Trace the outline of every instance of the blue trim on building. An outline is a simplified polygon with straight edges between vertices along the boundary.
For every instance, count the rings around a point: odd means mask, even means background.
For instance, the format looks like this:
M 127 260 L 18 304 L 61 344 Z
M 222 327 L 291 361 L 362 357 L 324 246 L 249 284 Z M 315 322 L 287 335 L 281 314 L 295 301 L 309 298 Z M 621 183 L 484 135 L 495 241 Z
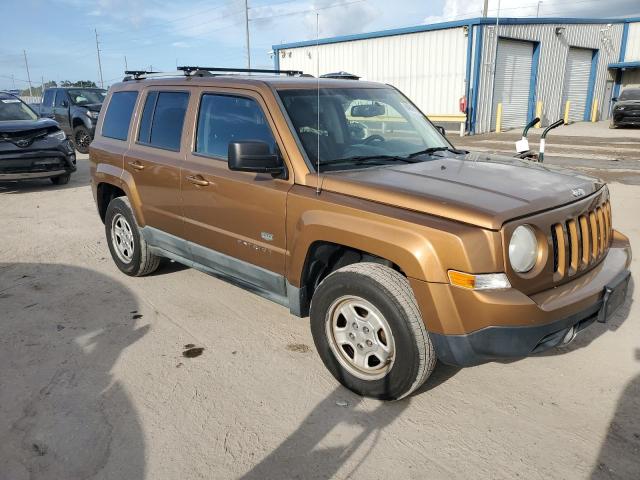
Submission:
M 528 105 L 527 122 L 533 120 L 535 113 L 537 94 L 536 90 L 537 88 L 538 70 L 540 58 L 540 54 L 541 46 L 540 42 L 533 42 L 534 46 L 532 58 L 532 65 L 530 83 L 530 88 Z
M 296 48 L 298 47 L 313 46 L 317 43 L 323 45 L 343 42 L 400 35 L 407 34 L 462 27 L 472 25 L 492 25 L 496 23 L 496 18 L 489 17 L 485 18 L 475 18 L 431 24 L 422 25 L 357 34 L 346 35 L 320 39 L 319 41 L 313 40 L 274 45 L 274 49 Z M 631 18 L 627 19 L 604 19 L 570 18 L 561 17 L 557 18 L 499 18 L 499 25 L 556 24 L 564 23 L 569 24 L 617 24 L 624 23 L 626 27 L 630 22 L 640 21 L 640 19 Z
M 470 133 L 475 133 L 477 111 L 478 95 L 477 93 L 479 89 L 480 75 L 482 52 L 482 48 L 483 26 L 479 25 L 477 27 L 477 34 L 475 40 L 475 54 L 473 72 L 473 86 L 470 118 Z
M 609 70 L 610 69 L 633 69 L 640 68 L 640 61 L 633 61 L 629 62 L 622 62 L 612 63 L 608 65 Z
M 624 61 L 626 54 L 626 50 L 628 38 L 629 28 L 629 23 L 634 19 L 628 19 L 623 26 L 623 30 L 618 64 L 610 64 L 608 68 L 616 68 L 616 66 L 625 63 Z M 616 76 L 614 86 L 612 93 L 612 99 L 618 97 L 622 79 L 622 71 L 617 69 Z M 634 63 L 633 61 L 628 63 Z
M 597 73 L 597 68 L 600 50 L 593 50 L 592 55 L 592 61 L 587 94 L 584 114 L 582 119 L 585 121 L 589 121 L 591 117 L 595 85 Z
M 467 115 L 465 127 L 467 131 L 471 131 L 471 123 L 469 114 L 470 110 L 471 72 L 472 60 L 473 38 L 473 25 L 469 23 L 468 28 L 468 32 L 467 53 L 465 75 L 465 96 L 467 104 Z

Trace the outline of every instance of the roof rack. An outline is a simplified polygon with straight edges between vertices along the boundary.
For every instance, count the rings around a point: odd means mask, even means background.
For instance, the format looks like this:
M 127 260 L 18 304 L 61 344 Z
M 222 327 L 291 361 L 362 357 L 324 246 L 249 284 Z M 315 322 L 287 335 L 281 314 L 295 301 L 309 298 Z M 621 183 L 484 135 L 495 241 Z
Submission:
M 152 71 L 138 70 L 126 70 L 124 73 L 125 75 L 130 76 L 137 80 L 147 75 L 161 73 L 159 72 Z M 129 79 L 129 80 L 132 78 L 129 78 L 125 77 L 125 81 Z
M 299 76 L 303 75 L 303 71 L 293 70 L 281 70 L 261 69 L 239 68 L 206 67 L 192 66 L 181 66 L 176 69 L 183 72 L 186 75 L 196 75 L 201 73 L 199 72 L 213 72 L 236 73 L 259 73 L 280 74 L 284 74 L 288 76 Z

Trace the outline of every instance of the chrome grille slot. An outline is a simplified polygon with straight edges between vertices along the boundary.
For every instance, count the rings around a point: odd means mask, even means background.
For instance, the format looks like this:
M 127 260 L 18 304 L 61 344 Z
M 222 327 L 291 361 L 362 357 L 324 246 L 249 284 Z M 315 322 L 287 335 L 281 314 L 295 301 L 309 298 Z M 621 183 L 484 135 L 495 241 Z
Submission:
M 588 268 L 603 257 L 608 250 L 612 237 L 611 211 L 609 201 L 605 202 L 595 208 L 576 217 L 568 219 L 564 224 L 558 223 L 551 225 L 551 239 L 552 247 L 554 280 L 558 281 L 567 276 L 574 276 L 578 271 Z

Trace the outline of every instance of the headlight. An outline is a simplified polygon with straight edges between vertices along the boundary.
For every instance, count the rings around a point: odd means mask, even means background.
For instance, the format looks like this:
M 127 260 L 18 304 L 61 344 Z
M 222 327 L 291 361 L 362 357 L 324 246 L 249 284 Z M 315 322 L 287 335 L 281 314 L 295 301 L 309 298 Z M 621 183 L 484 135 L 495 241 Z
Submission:
M 509 245 L 509 257 L 512 268 L 517 272 L 522 273 L 530 271 L 535 265 L 538 254 L 538 242 L 534 231 L 532 227 L 528 225 L 520 225 L 513 231 Z
M 92 110 L 87 110 L 86 112 L 87 116 L 88 116 L 93 119 L 97 119 L 99 115 L 99 112 L 91 111 Z
M 56 131 L 47 135 L 47 138 L 50 138 L 62 141 L 66 139 L 66 136 L 64 132 L 65 131 L 59 130 L 57 131 Z

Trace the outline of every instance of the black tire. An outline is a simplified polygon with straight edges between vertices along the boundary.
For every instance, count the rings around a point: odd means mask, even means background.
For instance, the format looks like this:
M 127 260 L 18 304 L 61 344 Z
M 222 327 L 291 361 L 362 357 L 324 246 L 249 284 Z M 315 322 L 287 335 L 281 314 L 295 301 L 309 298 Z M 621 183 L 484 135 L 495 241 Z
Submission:
M 134 215 L 127 197 L 117 197 L 110 202 L 107 208 L 105 219 L 105 229 L 107 241 L 113 260 L 121 271 L 128 275 L 137 277 L 147 275 L 155 271 L 158 267 L 162 258 L 150 252 L 149 247 L 142 235 Z M 118 241 L 112 235 L 113 224 L 116 217 L 120 218 L 124 217 L 130 228 L 132 236 L 133 251 L 129 262 L 122 258 L 121 259 L 114 241 Z
M 65 174 L 50 178 L 51 182 L 55 185 L 65 185 L 69 183 L 71 174 L 67 173 Z
M 74 128 L 73 133 L 73 143 L 76 150 L 80 153 L 85 154 L 89 153 L 89 146 L 92 140 L 90 131 L 83 125 L 79 125 Z
M 398 272 L 381 264 L 369 263 L 357 263 L 342 268 L 329 275 L 321 282 L 313 296 L 310 311 L 311 329 L 316 347 L 325 365 L 335 378 L 347 388 L 360 395 L 385 400 L 397 400 L 409 395 L 423 384 L 434 369 L 436 362 L 436 355 L 411 288 L 406 278 Z M 330 321 L 331 307 L 337 300 L 346 296 L 354 296 L 365 300 L 375 307 L 384 317 L 392 333 L 395 345 L 395 354 L 391 368 L 384 377 L 377 379 L 364 379 L 354 375 L 344 368 L 330 346 L 326 324 Z

